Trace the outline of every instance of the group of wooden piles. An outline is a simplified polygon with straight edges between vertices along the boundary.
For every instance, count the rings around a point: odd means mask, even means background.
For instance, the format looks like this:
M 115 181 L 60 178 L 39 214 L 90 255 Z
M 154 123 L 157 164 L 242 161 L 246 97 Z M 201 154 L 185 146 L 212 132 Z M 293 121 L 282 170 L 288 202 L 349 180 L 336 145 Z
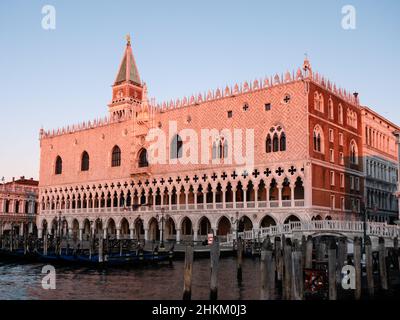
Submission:
M 371 298 L 389 294 L 390 282 L 392 282 L 392 289 L 396 283 L 389 281 L 389 274 L 395 273 L 398 281 L 399 275 L 400 254 L 397 237 L 392 248 L 386 248 L 384 238 L 379 238 L 379 244 L 378 251 L 373 252 L 370 238 L 366 237 L 363 245 L 361 237 L 355 237 L 353 243 L 353 253 L 348 255 L 348 239 L 344 237 L 337 238 L 329 237 L 321 237 L 315 238 L 303 236 L 301 241 L 292 239 L 283 237 L 275 237 L 273 243 L 269 237 L 262 243 L 260 259 L 260 300 L 303 300 L 309 297 L 310 278 L 305 278 L 314 271 L 325 272 L 327 280 L 326 287 L 327 291 L 326 298 L 330 300 Z M 210 247 L 210 300 L 218 300 L 218 275 L 220 252 L 219 243 L 217 239 Z M 190 300 L 191 296 L 193 265 L 193 246 L 187 246 L 185 251 L 183 300 Z M 242 280 L 242 274 L 244 242 L 240 239 L 237 243 L 237 279 L 240 284 Z M 342 272 L 345 265 L 352 266 L 350 271 Z M 363 265 L 362 261 L 363 251 L 365 256 Z

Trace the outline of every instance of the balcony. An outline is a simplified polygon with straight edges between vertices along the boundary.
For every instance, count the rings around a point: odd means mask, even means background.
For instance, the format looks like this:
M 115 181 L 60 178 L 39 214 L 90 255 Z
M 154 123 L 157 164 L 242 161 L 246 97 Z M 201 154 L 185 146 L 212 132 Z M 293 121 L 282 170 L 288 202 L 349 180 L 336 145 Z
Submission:
M 63 214 L 69 213 L 76 214 L 116 213 L 133 212 L 160 212 L 162 208 L 169 211 L 179 212 L 182 211 L 204 211 L 227 210 L 227 211 L 240 209 L 242 212 L 268 208 L 276 209 L 285 208 L 304 207 L 304 199 L 296 199 L 294 200 L 284 200 L 280 201 L 276 200 L 266 201 L 229 202 L 223 203 L 224 202 L 208 203 L 195 203 L 165 204 L 161 205 L 159 204 L 155 205 L 151 204 L 145 205 L 138 205 L 138 204 L 128 207 L 111 207 L 89 208 L 82 208 L 66 209 L 64 208 L 55 210 L 42 210 L 42 214 L 57 214 L 61 212 Z

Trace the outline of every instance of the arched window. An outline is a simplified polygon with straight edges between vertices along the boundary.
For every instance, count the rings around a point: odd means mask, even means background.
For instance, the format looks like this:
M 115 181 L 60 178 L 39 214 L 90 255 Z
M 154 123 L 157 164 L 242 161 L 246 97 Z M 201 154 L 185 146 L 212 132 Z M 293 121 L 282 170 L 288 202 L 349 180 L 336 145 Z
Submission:
M 329 119 L 334 119 L 334 117 L 333 102 L 331 98 L 330 97 L 328 104 L 328 113 Z
M 285 151 L 286 149 L 286 137 L 284 132 L 282 132 L 280 138 L 280 151 Z
M 352 164 L 358 164 L 358 150 L 356 142 L 353 139 L 350 143 L 350 160 Z
M 114 148 L 112 150 L 112 157 L 111 166 L 114 167 L 119 167 L 121 164 L 121 150 L 118 146 L 114 146 Z
M 314 109 L 320 111 L 320 100 L 318 92 L 315 92 L 314 95 Z
M 147 154 L 147 150 L 143 148 L 143 149 L 140 150 L 139 155 L 139 162 L 138 164 L 139 168 L 144 167 L 148 167 L 148 161 Z
M 322 92 L 319 96 L 320 112 L 324 112 L 324 98 L 322 94 Z
M 55 169 L 55 174 L 58 175 L 62 174 L 62 160 L 60 156 L 57 156 L 56 160 Z
M 268 153 L 272 152 L 272 142 L 270 134 L 268 134 L 266 141 L 266 152 Z
M 89 155 L 85 150 L 82 155 L 81 162 L 81 171 L 88 171 L 89 169 Z
M 216 159 L 217 157 L 217 143 L 215 140 L 212 145 L 212 159 Z
M 275 133 L 273 137 L 273 152 L 275 152 L 279 151 L 279 142 L 277 133 Z
M 343 124 L 343 108 L 341 104 L 339 104 L 338 109 L 338 120 L 340 124 Z
M 317 125 L 314 129 L 313 136 L 313 142 L 314 150 L 318 152 L 324 152 L 324 146 L 323 135 L 321 127 Z
M 228 141 L 226 140 L 224 140 L 223 145 L 223 158 L 226 158 L 224 159 L 228 158 Z
M 173 159 L 181 158 L 182 156 L 182 149 L 183 143 L 181 138 L 179 135 L 175 135 L 171 143 L 170 154 L 170 158 Z

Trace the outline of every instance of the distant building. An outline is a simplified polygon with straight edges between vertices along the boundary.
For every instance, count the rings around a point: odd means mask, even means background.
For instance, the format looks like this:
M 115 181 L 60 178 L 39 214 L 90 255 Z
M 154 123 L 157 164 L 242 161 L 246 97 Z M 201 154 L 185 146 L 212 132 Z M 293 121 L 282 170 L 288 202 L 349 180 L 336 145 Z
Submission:
M 0 234 L 9 232 L 13 227 L 16 234 L 23 234 L 24 227 L 30 233 L 35 232 L 36 228 L 36 215 L 38 212 L 38 188 L 39 182 L 32 179 L 26 179 L 22 176 L 17 180 L 13 179 L 12 181 L 0 185 Z
M 362 107 L 363 146 L 363 154 L 365 174 L 365 203 L 368 214 L 370 220 L 392 223 L 398 218 L 398 201 L 396 197 L 398 177 L 398 151 L 397 140 L 393 133 L 399 131 L 399 127 L 383 117 L 376 112 L 367 107 Z

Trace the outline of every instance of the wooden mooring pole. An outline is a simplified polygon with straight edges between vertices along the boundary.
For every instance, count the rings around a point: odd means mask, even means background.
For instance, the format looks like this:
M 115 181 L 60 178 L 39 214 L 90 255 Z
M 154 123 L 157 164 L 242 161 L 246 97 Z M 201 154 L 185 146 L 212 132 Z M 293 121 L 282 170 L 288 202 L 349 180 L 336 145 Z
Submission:
M 358 300 L 361 298 L 361 290 L 362 292 L 361 283 L 361 275 L 362 277 L 361 268 L 361 238 L 357 237 L 355 237 L 354 242 L 353 258 L 354 262 L 355 272 L 355 299 Z
M 372 297 L 374 296 L 374 288 L 373 267 L 372 246 L 372 245 L 370 237 L 367 236 L 365 243 L 366 264 L 367 284 L 369 296 Z
M 284 269 L 283 288 L 282 292 L 283 296 L 283 299 L 287 300 L 291 299 L 291 291 L 292 283 L 291 279 L 292 273 L 292 252 L 291 241 L 288 237 L 288 239 L 285 239 L 283 254 L 284 264 Z
M 291 261 L 292 273 L 291 278 L 292 282 L 291 287 L 290 299 L 295 300 L 303 300 L 304 296 L 304 282 L 303 278 L 302 255 L 302 251 L 300 245 L 296 239 L 294 242 L 294 249 L 291 254 Z
M 275 259 L 276 277 L 277 281 L 281 281 L 283 276 L 283 260 L 281 246 L 281 238 L 279 237 L 275 237 L 274 240 Z
M 337 298 L 337 282 L 336 275 L 337 277 L 336 270 L 337 265 L 336 256 L 336 241 L 332 240 L 329 247 L 328 252 L 328 265 L 329 287 L 329 300 L 336 300 Z
M 192 281 L 193 261 L 193 246 L 191 245 L 187 245 L 189 246 L 186 246 L 185 254 L 184 273 L 184 285 L 183 300 L 191 300 L 191 289 Z
M 337 265 L 336 280 L 337 284 L 340 284 L 342 280 L 342 270 L 343 266 L 347 263 L 347 238 L 345 237 L 341 237 L 338 242 L 337 255 Z
M 385 241 L 383 237 L 379 237 L 379 271 L 381 286 L 382 290 L 388 290 L 387 268 L 386 265 L 386 254 Z
M 219 266 L 220 250 L 220 246 L 219 242 L 217 238 L 214 238 L 210 251 L 210 260 L 211 268 L 210 273 L 211 271 L 210 286 L 210 300 L 217 300 L 218 296 L 218 272 Z
M 310 269 L 312 268 L 312 262 L 313 244 L 313 240 L 311 236 L 308 236 L 307 239 L 306 243 L 305 258 L 305 268 Z
M 264 241 L 262 245 L 261 252 L 260 266 L 261 278 L 261 285 L 260 300 L 275 300 L 275 260 L 273 255 L 273 251 L 272 244 L 270 240 L 269 235 Z
M 237 279 L 240 283 L 242 280 L 242 271 L 243 253 L 243 240 L 240 238 L 239 237 L 237 244 Z

